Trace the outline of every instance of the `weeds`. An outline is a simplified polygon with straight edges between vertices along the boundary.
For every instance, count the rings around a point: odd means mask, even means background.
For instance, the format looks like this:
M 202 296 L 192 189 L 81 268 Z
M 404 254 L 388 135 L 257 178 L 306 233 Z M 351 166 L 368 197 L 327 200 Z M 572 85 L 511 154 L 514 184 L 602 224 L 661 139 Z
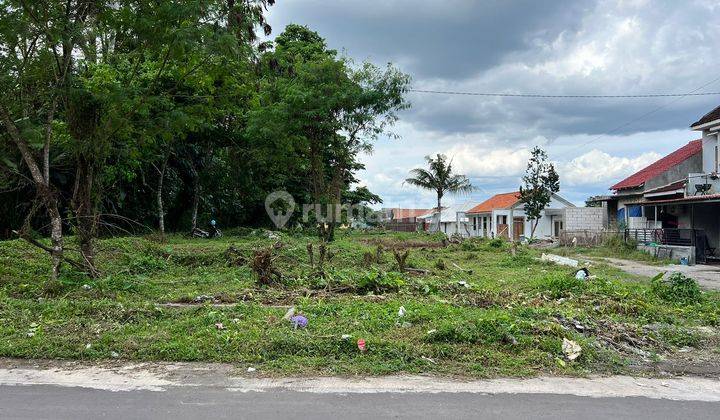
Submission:
M 579 293 L 584 289 L 586 285 L 584 280 L 577 280 L 573 275 L 556 273 L 545 276 L 538 281 L 536 285 L 537 289 L 545 293 L 550 297 L 554 299 L 565 298 L 569 297 L 571 293 Z
M 695 280 L 685 276 L 681 273 L 673 273 L 666 280 L 664 274 L 660 274 L 654 277 L 651 281 L 651 288 L 654 294 L 667 301 L 686 305 L 700 303 L 703 297 L 703 294 Z
M 209 241 L 169 235 L 165 244 L 156 244 L 141 238 L 114 238 L 99 241 L 98 263 L 104 275 L 94 280 L 65 266 L 55 294 L 44 297 L 42 287 L 49 266 L 45 255 L 20 241 L 0 242 L 0 356 L 19 357 L 109 359 L 114 351 L 126 360 L 211 361 L 252 364 L 270 374 L 319 374 L 439 373 L 476 376 L 609 373 L 628 370 L 642 358 L 630 347 L 660 353 L 687 346 L 697 347 L 689 356 L 714 346 L 710 335 L 720 320 L 720 295 L 706 291 L 695 304 L 667 304 L 697 300 L 685 280 L 654 286 L 603 264 L 592 268 L 593 280 L 576 280 L 569 268 L 536 262 L 540 251 L 520 246 L 513 258 L 504 240 L 471 240 L 443 247 L 438 236 L 410 233 L 379 232 L 366 234 L 342 233 L 325 249 L 322 265 L 323 276 L 319 276 L 319 246 L 314 237 L 282 233 L 282 244 L 260 229 Z M 574 340 L 583 347 L 581 358 L 559 367 L 563 337 Z M 307 329 L 296 331 L 280 320 L 291 305 L 310 319 Z M 404 268 L 423 277 L 397 272 L 397 260 L 382 253 L 393 249 L 403 253 L 410 249 Z M 360 355 L 354 341 L 365 338 L 369 351 Z M 184 302 L 188 305 L 176 308 L 162 305 L 168 302 Z M 399 306 L 407 308 L 404 317 L 398 318 Z M 643 329 L 648 324 L 662 325 L 654 330 Z M 219 331 L 213 324 L 222 323 L 226 328 Z M 436 363 L 427 363 L 420 356 L 432 358 Z
M 372 270 L 367 272 L 360 276 L 357 282 L 357 288 L 359 292 L 364 293 L 372 292 L 377 294 L 381 294 L 391 292 L 396 292 L 406 284 L 401 274 L 396 272 L 384 272 L 376 270 Z
M 268 248 L 256 249 L 253 253 L 253 257 L 250 263 L 251 268 L 257 279 L 257 282 L 262 285 L 269 285 L 279 281 L 281 279 L 282 275 L 275 266 L 275 261 L 276 257 L 273 254 L 273 247 L 266 247 Z
M 397 264 L 397 266 L 400 272 L 405 272 L 407 267 L 407 259 L 409 255 L 409 250 L 405 249 L 407 250 L 403 251 L 393 250 L 393 254 Z

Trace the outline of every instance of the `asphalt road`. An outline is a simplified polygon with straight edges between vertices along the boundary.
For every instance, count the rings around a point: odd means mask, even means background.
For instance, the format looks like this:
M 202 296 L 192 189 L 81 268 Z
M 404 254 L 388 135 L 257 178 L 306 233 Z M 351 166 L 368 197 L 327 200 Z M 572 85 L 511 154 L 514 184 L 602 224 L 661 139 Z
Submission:
M 287 391 L 239 392 L 216 387 L 171 387 L 162 392 L 144 390 L 117 392 L 86 388 L 45 385 L 14 386 L 0 386 L 0 419 L 170 419 L 174 420 L 208 418 L 213 419 L 344 419 L 406 418 L 419 419 L 433 418 L 454 419 L 517 419 L 540 418 L 565 419 L 663 419 L 667 418 L 688 419 L 717 419 L 720 415 L 720 402 L 680 401 L 639 397 L 609 398 L 582 397 L 570 395 L 544 394 L 414 393 L 310 393 Z

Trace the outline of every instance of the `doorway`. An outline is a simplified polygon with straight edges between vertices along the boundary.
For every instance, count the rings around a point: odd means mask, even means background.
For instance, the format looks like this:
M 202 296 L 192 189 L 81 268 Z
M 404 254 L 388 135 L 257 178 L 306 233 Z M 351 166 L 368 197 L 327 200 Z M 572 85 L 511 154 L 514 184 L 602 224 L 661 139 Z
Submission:
M 513 218 L 513 240 L 518 241 L 520 238 L 524 233 L 524 218 L 522 217 L 517 217 Z

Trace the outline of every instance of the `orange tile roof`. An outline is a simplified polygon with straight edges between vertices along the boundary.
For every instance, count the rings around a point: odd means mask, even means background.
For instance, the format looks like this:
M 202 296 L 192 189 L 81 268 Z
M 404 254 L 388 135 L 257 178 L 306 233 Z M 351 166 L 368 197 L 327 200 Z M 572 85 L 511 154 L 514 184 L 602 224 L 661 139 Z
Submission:
M 653 163 L 648 166 L 609 188 L 612 190 L 618 190 L 641 187 L 649 180 L 676 166 L 695 155 L 702 152 L 702 139 L 698 139 L 690 142 L 686 145 L 666 156 Z
M 485 201 L 469 210 L 466 214 L 483 213 L 488 213 L 498 209 L 506 209 L 517 203 L 520 197 L 520 192 L 512 192 L 508 193 L 498 194 Z
M 392 219 L 395 220 L 407 218 L 415 218 L 426 214 L 432 209 L 420 209 L 398 208 L 392 208 Z

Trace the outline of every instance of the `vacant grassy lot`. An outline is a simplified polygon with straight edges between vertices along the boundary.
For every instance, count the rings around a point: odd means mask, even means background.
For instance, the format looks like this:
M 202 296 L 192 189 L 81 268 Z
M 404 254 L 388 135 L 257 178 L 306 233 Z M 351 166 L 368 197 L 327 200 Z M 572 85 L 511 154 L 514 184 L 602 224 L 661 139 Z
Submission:
M 439 238 L 421 234 L 341 234 L 335 243 L 328 245 L 324 264 L 319 268 L 320 246 L 315 237 L 281 234 L 279 241 L 258 233 L 207 240 L 170 237 L 165 244 L 137 237 L 102 240 L 98 245 L 102 278 L 91 279 L 66 267 L 61 283 L 49 291 L 43 289 L 49 263 L 46 255 L 19 240 L 0 244 L 0 356 L 36 358 L 108 359 L 235 362 L 242 368 L 253 365 L 261 374 L 337 374 L 434 373 L 476 376 L 609 373 L 629 370 L 647 372 L 694 366 L 712 373 L 718 358 L 719 293 L 706 293 L 690 298 L 650 288 L 648 279 L 635 278 L 606 265 L 590 266 L 591 280 L 574 280 L 572 269 L 536 261 L 539 251 L 520 247 L 513 256 L 507 243 L 476 240 L 443 246 Z M 265 266 L 272 284 L 261 285 L 252 266 L 258 266 L 255 250 L 272 248 L 272 270 Z M 295 329 L 283 316 L 291 305 L 309 320 L 307 327 Z M 583 351 L 573 362 L 562 351 L 563 338 L 575 341 Z M 409 252 L 407 264 L 414 272 L 400 273 L 392 249 Z M 365 339 L 367 352 L 359 351 L 356 340 Z M 313 244 L 314 265 L 310 264 L 308 244 Z

